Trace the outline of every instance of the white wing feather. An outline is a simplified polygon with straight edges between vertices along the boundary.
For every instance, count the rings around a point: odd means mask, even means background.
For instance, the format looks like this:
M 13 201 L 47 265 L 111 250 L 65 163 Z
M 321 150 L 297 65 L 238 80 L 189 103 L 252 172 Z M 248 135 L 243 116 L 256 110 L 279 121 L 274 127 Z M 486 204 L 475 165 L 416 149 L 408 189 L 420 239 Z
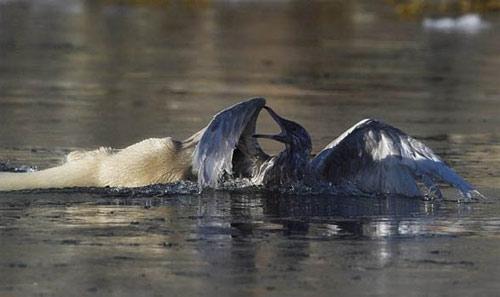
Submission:
M 432 150 L 421 142 L 409 136 L 400 130 L 377 120 L 365 119 L 355 125 L 333 141 L 316 156 L 311 162 L 311 168 L 317 177 L 337 185 L 348 183 L 355 185 L 360 190 L 373 193 L 396 194 L 408 196 L 423 196 L 417 183 L 422 183 L 429 191 L 440 197 L 441 195 L 437 183 L 442 182 L 450 184 L 456 188 L 467 198 L 479 193 L 441 160 Z

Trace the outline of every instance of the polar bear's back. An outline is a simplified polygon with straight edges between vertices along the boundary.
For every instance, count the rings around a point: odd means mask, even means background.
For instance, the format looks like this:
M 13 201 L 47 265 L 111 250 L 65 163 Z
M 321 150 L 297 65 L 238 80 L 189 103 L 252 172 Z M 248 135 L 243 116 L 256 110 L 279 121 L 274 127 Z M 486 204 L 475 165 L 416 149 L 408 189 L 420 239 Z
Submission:
M 128 147 L 111 155 L 102 161 L 99 168 L 99 176 L 100 186 L 134 187 L 160 183 L 168 183 L 178 181 L 186 178 L 190 174 L 191 166 L 191 156 L 190 152 L 183 149 L 182 143 L 169 137 L 167 138 L 154 138 L 148 139 Z
M 105 186 L 120 187 L 136 187 L 159 183 L 175 182 L 188 177 L 191 171 L 191 165 L 192 147 L 184 148 L 181 142 L 169 138 L 155 138 L 147 139 L 121 150 L 116 150 L 108 148 L 102 148 L 91 151 L 78 151 L 72 152 L 66 157 L 66 161 L 63 165 L 36 172 L 26 173 L 0 173 L 0 190 L 14 190 L 40 188 L 85 187 L 101 187 Z

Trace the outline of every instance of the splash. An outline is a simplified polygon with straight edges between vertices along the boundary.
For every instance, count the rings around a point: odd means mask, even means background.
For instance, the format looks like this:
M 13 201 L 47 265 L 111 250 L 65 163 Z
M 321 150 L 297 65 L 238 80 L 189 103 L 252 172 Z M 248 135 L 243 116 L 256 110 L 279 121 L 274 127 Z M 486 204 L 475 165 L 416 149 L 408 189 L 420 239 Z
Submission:
M 0 172 L 13 172 L 18 173 L 29 172 L 33 172 L 37 170 L 37 167 L 35 166 L 28 166 L 24 165 L 18 166 L 12 166 L 7 163 L 0 163 Z
M 217 190 L 221 191 L 253 193 L 274 193 L 297 196 L 318 196 L 322 195 L 333 196 L 345 196 L 368 197 L 376 197 L 380 195 L 376 194 L 371 194 L 363 192 L 354 185 L 349 183 L 342 185 L 336 185 L 326 182 L 317 182 L 312 185 L 304 182 L 299 182 L 265 187 L 261 185 L 254 185 L 249 179 L 243 178 L 236 178 L 223 181 Z

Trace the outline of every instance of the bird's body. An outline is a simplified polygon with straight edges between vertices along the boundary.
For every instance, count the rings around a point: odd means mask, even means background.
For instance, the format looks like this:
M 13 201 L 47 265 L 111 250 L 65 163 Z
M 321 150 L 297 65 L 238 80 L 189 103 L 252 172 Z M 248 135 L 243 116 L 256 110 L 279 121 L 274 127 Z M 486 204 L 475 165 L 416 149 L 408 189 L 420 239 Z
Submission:
M 302 153 L 297 153 L 285 150 L 277 155 L 270 157 L 264 162 L 260 166 L 256 172 L 251 178 L 252 184 L 256 185 L 270 187 L 268 186 L 284 185 L 308 180 L 308 176 L 310 173 L 308 164 L 309 160 L 308 157 L 304 158 Z

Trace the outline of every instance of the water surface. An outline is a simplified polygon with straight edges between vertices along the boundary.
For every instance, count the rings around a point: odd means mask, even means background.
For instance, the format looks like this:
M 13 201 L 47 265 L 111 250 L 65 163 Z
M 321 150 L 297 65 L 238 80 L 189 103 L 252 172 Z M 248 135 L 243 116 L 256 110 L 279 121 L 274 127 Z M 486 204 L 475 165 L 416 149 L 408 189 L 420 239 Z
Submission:
M 65 154 L 74 149 L 91 149 L 101 146 L 123 147 L 149 137 L 173 136 L 182 140 L 203 127 L 218 110 L 249 97 L 264 96 L 276 111 L 303 124 L 311 133 L 315 153 L 350 126 L 365 117 L 381 118 L 424 141 L 491 199 L 483 203 L 456 204 L 454 191 L 446 191 L 447 202 L 437 203 L 401 198 L 376 199 L 361 197 L 296 196 L 249 192 L 170 195 L 155 193 L 90 190 L 37 191 L 0 193 L 0 296 L 332 296 L 495 296 L 499 290 L 500 260 L 500 186 L 500 61 L 499 14 L 482 15 L 489 27 L 473 33 L 423 29 L 420 18 L 403 19 L 387 1 L 265 1 L 192 1 L 121 5 L 113 1 L 0 1 L 0 159 L 14 165 L 37 165 L 39 169 L 60 164 Z M 259 126 L 262 131 L 275 129 L 265 116 Z M 269 153 L 280 147 L 264 142 Z

